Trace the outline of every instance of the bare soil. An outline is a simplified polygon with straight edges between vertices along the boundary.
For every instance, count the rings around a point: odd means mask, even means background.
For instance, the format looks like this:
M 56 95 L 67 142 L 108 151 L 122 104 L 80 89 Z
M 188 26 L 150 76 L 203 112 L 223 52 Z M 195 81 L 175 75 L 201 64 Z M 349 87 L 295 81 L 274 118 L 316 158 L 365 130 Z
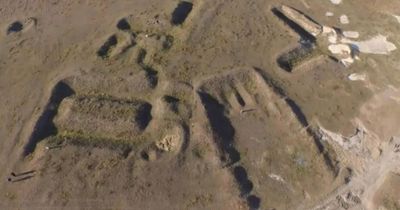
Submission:
M 0 209 L 280 209 L 400 209 L 400 135 L 400 50 L 395 50 L 385 55 L 363 54 L 351 66 L 345 67 L 302 25 L 279 11 L 282 5 L 295 9 L 301 20 L 311 20 L 314 27 L 328 26 L 340 31 L 358 31 L 360 40 L 368 40 L 381 34 L 400 49 L 400 25 L 394 15 L 400 15 L 400 3 L 395 0 L 343 0 L 339 5 L 327 0 L 282 0 L 260 1 L 200 0 L 171 0 L 68 1 L 54 0 L 44 1 L 0 0 L 0 166 Z M 365 80 L 353 81 L 347 77 L 354 73 L 366 75 Z M 347 14 L 350 23 L 343 26 L 338 18 Z M 333 16 L 327 17 L 325 12 L 332 12 Z

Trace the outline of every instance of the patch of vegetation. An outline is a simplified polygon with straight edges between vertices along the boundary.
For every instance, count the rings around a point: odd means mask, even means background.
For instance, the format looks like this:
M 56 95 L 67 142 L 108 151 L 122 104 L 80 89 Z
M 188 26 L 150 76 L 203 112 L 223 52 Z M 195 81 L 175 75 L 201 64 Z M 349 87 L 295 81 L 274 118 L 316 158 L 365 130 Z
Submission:
M 291 158 L 295 165 L 295 170 L 297 175 L 301 177 L 306 175 L 309 170 L 308 169 L 306 160 L 304 159 L 302 155 L 297 152 L 296 152 L 291 155 Z
M 194 208 L 192 207 L 200 205 L 204 207 L 205 206 L 209 203 L 210 203 L 214 200 L 212 195 L 210 194 L 202 194 L 200 195 L 195 196 L 191 199 L 189 199 L 187 206 L 187 208 Z
M 202 147 L 198 145 L 197 146 L 193 148 L 192 152 L 195 157 L 202 159 L 204 158 L 207 152 L 206 153 L 206 148 L 204 147 Z
M 174 37 L 170 35 L 166 35 L 162 45 L 163 46 L 163 50 L 169 50 L 172 46 L 174 42 Z
M 56 145 L 69 144 L 77 146 L 88 147 L 92 147 L 105 148 L 113 150 L 119 151 L 123 154 L 129 153 L 132 149 L 133 150 L 137 149 L 147 139 L 148 139 L 147 135 L 141 135 L 137 137 L 133 140 L 119 139 L 105 138 L 94 136 L 88 135 L 81 132 L 71 131 L 63 131 L 57 135 L 50 138 L 48 142 L 49 145 Z
M 80 113 L 93 114 L 93 113 L 100 114 L 104 118 L 111 119 L 118 118 L 128 120 L 130 120 L 132 116 L 138 116 L 142 114 L 149 114 L 151 109 L 151 105 L 143 101 L 136 100 L 130 101 L 117 99 L 106 95 L 100 95 L 98 96 L 90 96 L 92 97 L 84 96 L 80 96 L 75 98 L 75 102 L 71 108 L 73 110 Z
M 295 68 L 300 66 L 301 65 L 305 62 L 314 58 L 320 55 L 322 55 L 322 52 L 318 46 L 313 44 L 304 44 L 292 50 L 287 53 L 284 54 L 278 58 L 278 64 L 284 69 L 289 72 L 292 72 Z
M 70 193 L 63 190 L 61 193 L 61 198 L 64 205 L 69 202 L 70 194 Z
M 24 160 L 29 161 L 33 160 L 34 156 L 34 153 L 33 152 L 24 157 Z
M 255 93 L 258 87 L 258 86 L 256 82 L 255 78 L 248 76 L 246 76 L 243 80 L 244 87 L 247 91 L 251 93 Z
M 388 210 L 400 210 L 400 203 L 396 202 L 395 200 L 388 197 L 385 197 L 383 201 L 383 206 Z
M 194 68 L 193 67 L 188 65 L 187 63 L 184 63 L 181 68 L 181 70 L 180 68 L 175 76 L 180 80 L 186 82 L 190 82 L 193 78 L 192 71 L 190 71 Z
M 170 95 L 178 99 L 180 103 L 185 104 L 190 104 L 190 100 L 188 99 L 192 96 L 186 94 L 185 92 L 181 91 L 174 91 L 176 92 L 172 92 L 174 93 Z
M 10 200 L 15 200 L 17 197 L 14 193 L 6 192 L 5 195 L 6 198 Z

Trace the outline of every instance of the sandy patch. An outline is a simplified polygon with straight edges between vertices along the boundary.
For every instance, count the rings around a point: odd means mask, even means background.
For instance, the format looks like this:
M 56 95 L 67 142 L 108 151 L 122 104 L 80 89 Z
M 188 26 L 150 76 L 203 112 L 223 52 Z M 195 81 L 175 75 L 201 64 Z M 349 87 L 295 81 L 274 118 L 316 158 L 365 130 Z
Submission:
M 381 35 L 377 35 L 369 40 L 364 41 L 360 41 L 342 40 L 343 43 L 348 43 L 353 45 L 356 46 L 359 51 L 363 53 L 376 54 L 382 54 L 386 55 L 393 51 L 397 49 L 396 45 L 393 43 L 388 41 L 386 36 Z
M 337 36 L 335 35 L 331 35 L 328 37 L 328 41 L 332 44 L 336 44 L 337 40 Z
M 353 55 L 350 45 L 346 44 L 332 44 L 328 46 L 329 51 L 333 54 L 339 55 L 341 57 L 340 59 L 340 63 L 347 67 L 354 63 L 354 58 L 352 57 Z
M 351 54 L 351 49 L 349 45 L 345 44 L 332 44 L 331 46 L 330 44 L 328 48 L 331 53 L 336 54 Z

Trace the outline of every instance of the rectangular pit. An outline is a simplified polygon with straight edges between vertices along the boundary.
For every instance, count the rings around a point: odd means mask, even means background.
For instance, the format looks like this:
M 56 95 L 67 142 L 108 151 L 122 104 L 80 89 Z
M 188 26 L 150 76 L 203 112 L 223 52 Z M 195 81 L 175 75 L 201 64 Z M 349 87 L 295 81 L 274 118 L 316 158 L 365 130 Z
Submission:
M 59 107 L 59 111 L 54 121 L 57 128 L 58 132 L 75 132 L 84 135 L 102 138 L 119 139 L 129 140 L 133 139 L 138 135 L 142 133 L 151 120 L 151 104 L 141 101 L 125 101 L 107 98 L 87 97 L 70 97 L 63 100 Z

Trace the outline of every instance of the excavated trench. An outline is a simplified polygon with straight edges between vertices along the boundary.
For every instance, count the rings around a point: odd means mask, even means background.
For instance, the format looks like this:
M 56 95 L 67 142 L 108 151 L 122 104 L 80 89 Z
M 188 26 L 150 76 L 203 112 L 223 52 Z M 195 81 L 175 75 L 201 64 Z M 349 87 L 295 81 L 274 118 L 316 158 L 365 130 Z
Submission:
M 221 161 L 226 163 L 226 167 L 234 166 L 231 171 L 236 181 L 238 186 L 241 193 L 241 197 L 245 198 L 250 209 L 259 209 L 261 201 L 259 197 L 251 194 L 254 186 L 252 182 L 249 178 L 246 169 L 239 163 L 241 158 L 239 152 L 234 146 L 234 142 L 235 130 L 230 121 L 225 115 L 225 110 L 224 106 L 220 104 L 217 100 L 210 95 L 204 92 L 198 92 L 198 93 L 205 109 L 210 123 L 213 131 L 213 135 L 219 150 L 221 154 Z

